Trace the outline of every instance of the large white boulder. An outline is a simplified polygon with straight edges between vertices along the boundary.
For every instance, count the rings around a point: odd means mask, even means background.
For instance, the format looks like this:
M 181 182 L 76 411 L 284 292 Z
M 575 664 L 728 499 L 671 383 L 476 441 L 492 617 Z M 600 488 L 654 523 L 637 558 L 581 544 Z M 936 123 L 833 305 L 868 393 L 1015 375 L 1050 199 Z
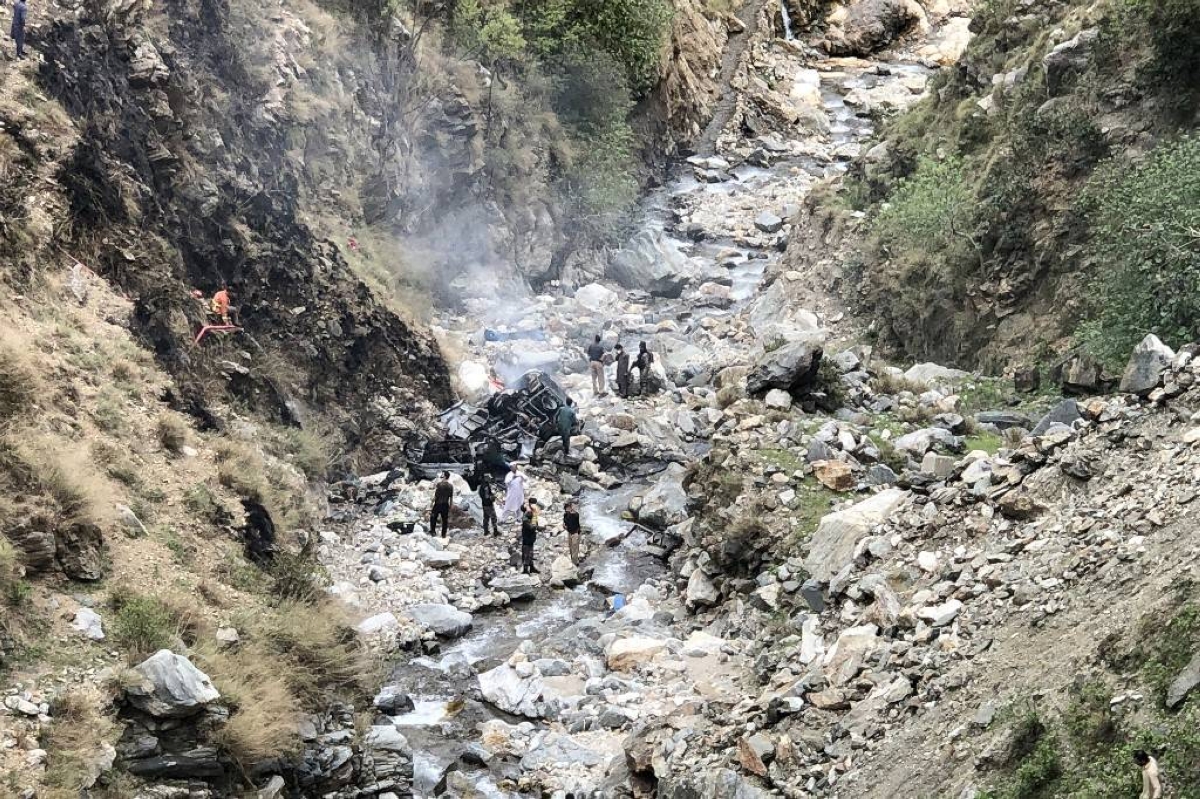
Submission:
M 666 643 L 662 640 L 645 636 L 634 636 L 614 640 L 608 647 L 606 651 L 606 657 L 609 668 L 615 671 L 630 671 L 650 661 L 658 654 L 666 650 Z
M 126 697 L 134 706 L 151 715 L 160 718 L 183 718 L 197 713 L 221 696 L 207 675 L 191 663 L 189 659 L 163 648 L 138 665 L 132 670 L 142 679 L 125 688 Z
M 886 521 L 907 499 L 909 493 L 895 487 L 883 491 L 844 510 L 829 514 L 821 520 L 811 540 L 810 550 L 805 562 L 805 568 L 814 579 L 827 582 L 851 561 L 857 542 L 870 533 L 874 527 Z
M 619 295 L 598 283 L 592 283 L 582 287 L 576 291 L 575 300 L 593 312 L 606 312 L 611 313 L 617 305 Z
M 519 671 L 517 667 L 506 662 L 489 671 L 481 673 L 477 677 L 483 698 L 496 707 L 506 712 L 531 718 L 538 718 L 542 715 L 539 703 L 544 687 L 540 673 L 528 663 L 519 664 L 525 667 Z
M 441 637 L 448 638 L 456 638 L 466 633 L 471 628 L 473 620 L 471 615 L 447 604 L 426 603 L 412 606 L 404 610 L 404 614 L 419 624 Z

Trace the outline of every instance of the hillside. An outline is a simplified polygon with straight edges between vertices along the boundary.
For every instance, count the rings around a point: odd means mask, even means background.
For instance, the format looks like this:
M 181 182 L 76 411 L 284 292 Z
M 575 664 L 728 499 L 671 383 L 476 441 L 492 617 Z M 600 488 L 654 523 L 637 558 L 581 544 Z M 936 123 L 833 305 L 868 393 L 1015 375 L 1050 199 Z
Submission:
M 1038 365 L 1047 373 L 1079 346 L 1114 368 L 1147 330 L 1177 346 L 1191 339 L 1196 319 L 1188 288 L 1197 258 L 1194 238 L 1186 233 L 1196 209 L 1193 131 L 1199 107 L 1194 79 L 1198 6 L 1191 2 L 1020 3 L 997 0 L 983 4 L 970 23 L 975 35 L 958 66 L 939 75 L 928 98 L 911 111 L 890 117 L 844 181 L 814 195 L 804 212 L 804 234 L 792 240 L 791 264 L 829 285 L 838 278 L 845 299 L 873 321 L 880 342 L 896 353 L 994 370 Z

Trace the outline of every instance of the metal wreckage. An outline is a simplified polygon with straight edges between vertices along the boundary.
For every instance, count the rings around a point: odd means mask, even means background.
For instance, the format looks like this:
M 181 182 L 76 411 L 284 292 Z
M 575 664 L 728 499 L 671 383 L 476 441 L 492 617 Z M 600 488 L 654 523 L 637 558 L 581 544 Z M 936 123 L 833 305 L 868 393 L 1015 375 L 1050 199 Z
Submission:
M 405 454 L 409 467 L 415 476 L 429 480 L 444 471 L 462 474 L 472 484 L 486 472 L 502 477 L 511 461 L 532 459 L 539 443 L 557 435 L 555 417 L 560 407 L 567 403 L 568 396 L 561 386 L 546 372 L 535 370 L 525 373 L 512 387 L 493 395 L 481 407 L 460 401 L 438 414 L 446 436 L 440 439 L 418 438 L 406 447 Z

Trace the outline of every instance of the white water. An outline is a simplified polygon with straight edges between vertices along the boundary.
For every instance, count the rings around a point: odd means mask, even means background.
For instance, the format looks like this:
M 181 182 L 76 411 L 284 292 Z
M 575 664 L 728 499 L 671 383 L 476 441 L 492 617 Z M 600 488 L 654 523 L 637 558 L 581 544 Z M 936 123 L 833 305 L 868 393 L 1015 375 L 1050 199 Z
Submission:
M 794 40 L 794 33 L 792 29 L 790 14 L 787 5 L 786 0 L 780 0 L 780 4 L 781 16 L 786 40 Z

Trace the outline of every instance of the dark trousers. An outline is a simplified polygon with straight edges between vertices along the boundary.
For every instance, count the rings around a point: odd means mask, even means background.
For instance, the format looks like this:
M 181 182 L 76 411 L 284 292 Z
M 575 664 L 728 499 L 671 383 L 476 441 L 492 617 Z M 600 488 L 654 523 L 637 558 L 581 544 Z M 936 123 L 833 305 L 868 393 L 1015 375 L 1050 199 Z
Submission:
M 434 535 L 439 517 L 442 523 L 442 528 L 441 537 L 448 537 L 448 529 L 449 505 L 434 505 L 432 509 L 430 521 L 430 534 Z
M 521 548 L 522 558 L 522 569 L 523 573 L 530 573 L 534 571 L 534 555 L 533 557 L 534 548 L 533 544 L 522 544 Z
M 483 521 L 483 531 L 485 535 L 489 533 L 489 522 L 492 536 L 499 536 L 496 510 L 494 503 L 482 503 Z
M 16 54 L 19 59 L 25 56 L 24 47 L 25 37 L 24 30 L 20 30 L 15 33 L 14 37 L 16 45 Z
M 619 395 L 624 398 L 629 396 L 630 392 L 630 376 L 628 373 L 622 376 L 620 373 L 617 377 L 617 390 Z
M 562 451 L 564 457 L 569 456 L 571 435 L 569 431 L 565 432 L 560 432 L 562 443 Z

